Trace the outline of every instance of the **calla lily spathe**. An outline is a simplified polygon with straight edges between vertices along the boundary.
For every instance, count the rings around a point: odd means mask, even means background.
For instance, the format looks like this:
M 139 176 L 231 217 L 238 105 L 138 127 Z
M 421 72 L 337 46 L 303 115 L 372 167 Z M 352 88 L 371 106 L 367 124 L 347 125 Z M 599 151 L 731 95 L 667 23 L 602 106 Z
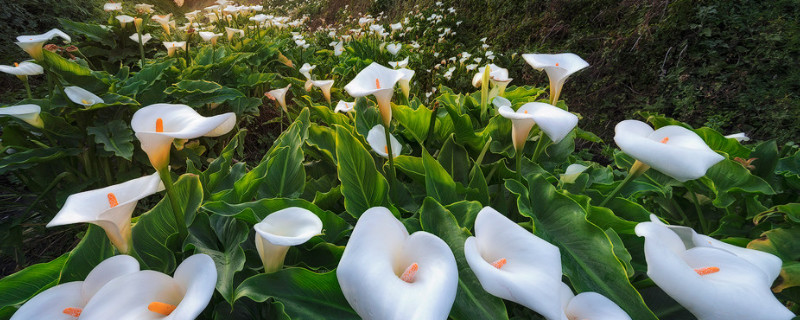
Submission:
M 282 268 L 285 256 L 290 246 L 300 245 L 304 243 L 314 236 L 322 232 L 323 224 L 319 217 L 310 211 L 302 208 L 292 207 L 271 213 L 263 220 L 253 226 L 256 232 L 255 243 L 258 252 L 264 265 L 264 272 L 269 273 L 278 271 Z
M 226 30 L 228 42 L 229 40 L 230 42 L 235 34 L 239 34 L 240 37 L 244 37 L 244 31 L 243 29 L 239 29 L 227 27 L 225 28 Z
M 576 296 L 566 284 L 562 283 L 561 296 L 562 307 L 564 311 L 565 319 L 572 320 L 631 320 L 631 317 L 612 301 L 606 297 L 596 292 L 582 292 Z
M 43 128 L 44 126 L 43 122 L 40 116 L 41 108 L 40 106 L 32 104 L 26 104 L 24 105 L 19 105 L 2 108 L 0 108 L 0 116 L 5 115 L 12 116 L 21 120 L 35 127 L 39 128 Z
M 105 3 L 103 7 L 104 11 L 108 12 L 113 11 L 121 11 L 122 9 L 122 3 L 114 2 L 108 2 L 110 3 Z
M 392 44 L 388 44 L 386 47 L 387 51 L 394 56 L 396 56 L 402 48 L 402 44 L 398 43 L 394 43 Z
M 345 102 L 347 101 L 340 100 L 337 104 L 334 110 L 336 112 L 346 113 L 351 111 L 354 110 L 355 102 Z
M 2 72 L 18 76 L 27 76 L 38 75 L 43 74 L 44 70 L 41 66 L 32 62 L 26 61 L 14 65 L 16 66 L 0 65 L 0 72 Z
M 647 274 L 660 288 L 701 320 L 757 319 L 762 320 L 790 320 L 795 315 L 776 299 L 770 288 L 781 267 L 781 259 L 768 253 L 733 246 L 696 233 L 692 229 L 684 227 L 669 227 L 662 223 L 655 215 L 651 215 L 651 222 L 643 222 L 638 224 L 635 229 L 636 234 L 645 238 L 644 250 L 648 268 Z
M 68 42 L 72 41 L 71 40 L 70 36 L 58 29 L 52 29 L 44 34 L 34 35 L 24 35 L 18 36 L 16 44 L 35 59 L 40 60 L 43 58 L 42 47 L 45 42 L 57 36 L 62 38 Z
M 415 71 L 406 68 L 402 68 L 397 70 L 403 73 L 403 77 L 399 80 L 398 81 L 398 85 L 400 86 L 401 90 L 406 98 L 408 98 L 410 93 L 410 81 L 413 77 L 415 75 Z
M 311 80 L 311 83 L 316 87 L 320 88 L 326 101 L 329 103 L 331 102 L 331 89 L 334 83 L 334 80 Z
M 394 92 L 394 87 L 405 75 L 402 71 L 390 69 L 374 62 L 357 74 L 355 78 L 343 88 L 352 96 L 357 98 L 371 95 L 375 96 L 385 127 L 390 124 L 392 116 L 391 103 L 391 99 Z
M 589 66 L 589 64 L 577 55 L 572 53 L 561 53 L 559 54 L 523 54 L 522 56 L 525 61 L 534 68 L 539 71 L 544 70 L 547 74 L 550 81 L 550 101 L 553 105 L 558 101 L 563 85 L 568 77 L 572 74 Z
M 205 31 L 204 31 L 197 32 L 203 40 L 203 41 L 212 43 L 212 45 L 216 45 L 217 40 L 219 36 L 223 36 L 222 35 L 221 33 L 217 33 Z
M 560 174 L 560 180 L 566 183 L 574 183 L 580 174 L 590 167 L 575 163 L 568 166 L 565 170 L 564 174 Z
M 385 129 L 383 125 L 378 124 L 369 131 L 366 139 L 370 146 L 376 153 L 385 158 L 388 158 L 388 149 L 386 141 L 385 133 Z M 393 157 L 399 156 L 402 150 L 402 146 L 398 140 L 394 136 L 390 134 L 391 147 L 393 155 Z
M 577 116 L 567 111 L 545 103 L 535 102 L 530 102 L 521 106 L 518 110 L 514 111 L 509 107 L 504 105 L 497 109 L 500 115 L 512 121 L 512 140 L 516 150 L 522 150 L 529 133 L 534 124 L 538 125 L 541 130 L 555 143 L 560 142 L 577 124 L 578 120 Z
M 310 91 L 313 85 L 312 80 L 311 72 L 318 66 L 314 65 L 310 65 L 309 63 L 304 63 L 299 70 L 300 73 L 304 76 L 305 76 L 306 80 L 304 87 L 306 91 Z
M 81 314 L 84 308 L 100 289 L 110 281 L 119 277 L 140 271 L 140 266 L 136 259 L 127 255 L 117 255 L 101 262 L 89 273 L 84 281 L 75 281 L 61 284 L 48 289 L 36 295 L 19 308 L 10 319 L 15 320 L 46 319 L 51 320 L 74 320 Z
M 133 17 L 126 15 L 119 15 L 115 17 L 119 22 L 122 28 L 125 28 L 126 24 L 134 21 L 134 17 Z
M 100 103 L 104 103 L 104 100 L 96 95 L 84 89 L 77 86 L 70 86 L 64 88 L 64 92 L 71 101 L 77 104 L 82 105 L 85 107 L 89 107 L 96 104 Z
M 671 125 L 654 130 L 644 122 L 633 120 L 624 120 L 615 126 L 615 142 L 622 151 L 645 164 L 681 182 L 702 177 L 710 167 L 724 159 L 725 158 L 715 152 L 695 133 L 688 129 L 678 126 Z
M 407 66 L 409 62 L 409 57 L 406 57 L 405 59 L 398 61 L 391 61 L 390 60 L 389 65 L 396 69 L 404 68 L 407 67 Z
M 148 33 L 141 36 L 142 44 L 143 45 L 150 41 L 152 39 L 152 35 L 149 33 Z M 139 43 L 139 38 L 138 34 L 134 33 L 136 34 L 132 34 L 129 38 L 135 42 Z
M 455 299 L 458 282 L 458 270 L 453 253 L 444 241 L 429 233 L 421 231 L 409 235 L 404 225 L 394 217 L 388 209 L 383 207 L 374 207 L 365 211 L 356 224 L 336 271 L 338 281 L 345 297 L 353 309 L 364 319 L 398 320 L 415 319 L 447 319 Z
M 122 253 L 130 252 L 131 228 L 131 217 L 137 203 L 141 199 L 165 189 L 157 173 L 152 175 L 142 177 L 119 184 L 107 187 L 74 194 L 68 197 L 63 207 L 47 225 L 49 227 L 78 223 L 93 223 L 103 228 L 112 244 Z
M 174 55 L 175 51 L 179 49 L 184 50 L 186 49 L 186 41 L 178 41 L 174 42 L 163 42 L 163 44 L 167 50 L 168 56 L 171 57 Z
M 81 315 L 80 320 L 148 320 L 152 319 L 177 320 L 196 319 L 208 304 L 215 290 L 217 278 L 217 271 L 214 261 L 206 254 L 195 254 L 182 262 L 175 271 L 174 277 L 155 271 L 148 270 L 136 272 L 115 278 L 102 287 L 86 306 Z
M 478 214 L 475 221 L 475 236 L 467 239 L 464 246 L 465 255 L 467 262 L 485 290 L 495 296 L 518 303 L 533 310 L 551 320 L 561 320 L 565 318 L 561 303 L 562 274 L 560 253 L 557 247 L 537 237 L 490 207 L 484 207 Z
M 232 112 L 210 117 L 203 117 L 192 108 L 186 105 L 174 104 L 154 104 L 140 109 L 134 113 L 131 122 L 131 127 L 140 141 L 143 150 L 147 153 L 152 165 L 158 170 L 166 168 L 169 162 L 169 154 L 173 139 L 194 139 L 202 136 L 215 137 L 222 135 L 230 131 L 236 125 L 236 115 Z
M 731 138 L 735 139 L 739 142 L 748 141 L 750 140 L 750 138 L 746 136 L 747 135 L 743 132 L 739 132 L 739 133 L 732 134 L 730 135 L 726 135 L 725 138 Z
M 151 17 L 151 20 L 155 21 L 161 25 L 165 32 L 169 35 L 171 34 L 170 29 L 170 24 L 175 22 L 171 21 L 172 13 L 165 15 L 155 15 Z
M 269 99 L 277 101 L 277 102 L 284 111 L 284 112 L 289 113 L 286 104 L 286 95 L 292 84 L 285 86 L 287 87 L 271 90 L 265 94 Z

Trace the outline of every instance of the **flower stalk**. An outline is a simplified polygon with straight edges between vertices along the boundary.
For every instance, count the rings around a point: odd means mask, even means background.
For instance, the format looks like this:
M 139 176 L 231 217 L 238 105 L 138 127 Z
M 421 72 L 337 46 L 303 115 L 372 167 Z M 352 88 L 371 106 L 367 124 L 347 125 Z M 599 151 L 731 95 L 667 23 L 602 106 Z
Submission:
M 157 169 L 159 176 L 163 183 L 171 206 L 176 220 L 177 225 L 180 239 L 184 239 L 187 234 L 187 229 L 183 210 L 182 209 L 178 202 L 177 194 L 175 190 L 170 171 L 168 166 L 166 166 L 161 168 Z
M 385 141 L 387 141 L 386 146 L 388 155 L 389 167 L 390 167 L 389 172 L 389 179 L 390 191 L 392 194 L 395 189 L 395 179 L 394 157 L 392 148 L 392 144 L 390 138 L 389 127 L 387 124 L 384 128 L 385 137 Z
M 602 207 L 604 206 L 621 191 L 621 189 L 631 181 L 636 178 L 640 176 L 651 167 L 638 160 L 636 160 L 630 170 L 628 174 L 620 184 L 601 202 L 600 206 Z

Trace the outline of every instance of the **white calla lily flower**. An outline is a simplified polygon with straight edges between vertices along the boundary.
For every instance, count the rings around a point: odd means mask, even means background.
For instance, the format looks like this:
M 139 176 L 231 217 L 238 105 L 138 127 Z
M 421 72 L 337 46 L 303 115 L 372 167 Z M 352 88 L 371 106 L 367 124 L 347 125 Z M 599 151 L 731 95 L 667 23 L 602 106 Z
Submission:
M 39 128 L 43 128 L 44 126 L 43 122 L 40 116 L 41 111 L 41 107 L 39 105 L 29 104 L 19 105 L 1 108 L 0 109 L 0 116 L 5 115 L 11 116 L 19 119 L 35 127 Z
M 122 3 L 116 2 L 108 2 L 110 3 L 105 3 L 103 7 L 104 11 L 108 12 L 113 11 L 121 11 L 122 9 Z
M 523 54 L 522 56 L 525 61 L 535 69 L 540 71 L 544 70 L 547 74 L 550 82 L 550 101 L 553 105 L 558 101 L 563 85 L 568 77 L 572 74 L 589 66 L 589 64 L 577 55 L 572 53 L 561 53 L 559 54 Z
M 175 51 L 179 49 L 184 50 L 186 49 L 186 41 L 177 41 L 175 42 L 163 42 L 163 44 L 167 50 L 169 58 L 170 57 L 174 56 Z
M 133 257 L 126 255 L 117 255 L 103 261 L 93 268 L 84 281 L 75 281 L 61 284 L 48 289 L 36 295 L 20 307 L 10 319 L 15 320 L 44 319 L 53 320 L 73 320 L 78 318 L 87 304 L 95 295 L 98 291 L 110 281 L 121 276 L 138 272 L 140 268 L 138 261 Z
M 142 44 L 143 45 L 150 41 L 152 39 L 152 35 L 149 33 L 145 34 L 144 34 L 141 36 Z M 129 38 L 135 42 L 139 43 L 139 36 L 136 32 L 129 37 Z
M 570 165 L 566 168 L 565 173 L 560 175 L 560 180 L 565 183 L 574 183 L 580 174 L 590 167 L 575 163 Z
M 379 124 L 371 128 L 369 132 L 366 139 L 370 146 L 376 153 L 385 158 L 388 158 L 388 148 L 385 135 L 385 129 L 383 125 Z M 402 146 L 398 140 L 394 136 L 390 134 L 389 137 L 391 142 L 392 154 L 395 158 L 400 155 L 402 150 Z
M 100 289 L 84 308 L 80 320 L 106 320 L 110 317 L 116 320 L 147 320 L 154 319 L 173 320 L 196 319 L 207 306 L 215 290 L 217 278 L 217 271 L 214 261 L 206 254 L 195 254 L 182 262 L 176 270 L 173 277 L 156 271 L 146 270 L 132 273 L 113 279 Z
M 490 82 L 494 85 L 500 87 L 504 90 L 508 83 L 514 79 L 508 77 L 508 69 L 500 67 L 494 64 L 490 64 L 488 65 L 490 72 Z M 483 74 L 487 66 L 477 69 L 478 71 L 473 77 L 472 82 L 473 86 L 477 88 L 481 87 Z
M 721 247 L 718 242 L 706 241 L 710 238 L 695 237 L 690 233 L 688 238 L 684 229 L 674 229 L 663 224 L 655 215 L 651 215 L 652 222 L 643 222 L 638 224 L 635 229 L 636 234 L 645 238 L 645 255 L 648 267 L 648 276 L 665 292 L 699 318 L 704 320 L 731 319 L 790 320 L 795 315 L 776 299 L 769 287 L 780 271 L 781 259 L 768 253 L 726 245 Z M 680 236 L 678 232 L 684 232 L 684 237 Z
M 512 121 L 512 140 L 515 147 L 518 151 L 522 149 L 530 131 L 534 124 L 538 125 L 541 130 L 555 143 L 560 142 L 577 125 L 578 119 L 575 115 L 557 107 L 545 103 L 535 102 L 530 102 L 523 105 L 516 111 L 506 106 L 501 106 L 498 110 L 500 115 Z
M 135 18 L 131 16 L 125 15 L 119 15 L 115 17 L 119 22 L 122 28 L 125 28 L 126 24 L 129 23 L 133 22 Z
M 174 21 L 171 21 L 172 15 L 172 13 L 165 15 L 152 15 L 151 20 L 155 21 L 161 25 L 165 32 L 169 35 L 171 34 L 170 27 L 170 25 L 174 23 Z
M 404 72 L 387 68 L 374 62 L 357 74 L 355 78 L 343 88 L 352 96 L 357 98 L 371 95 L 375 96 L 385 126 L 389 125 L 392 117 L 391 104 L 391 99 L 394 92 L 394 87 L 399 81 L 405 77 Z
M 513 107 L 511 101 L 505 98 L 500 96 L 497 96 L 492 98 L 492 104 L 498 109 L 504 106 L 509 108 Z
M 139 4 L 137 4 L 134 6 L 136 11 L 139 13 L 152 13 L 154 5 L 141 3 Z
M 65 33 L 58 29 L 52 29 L 44 34 L 34 35 L 24 35 L 18 36 L 16 44 L 30 55 L 36 60 L 40 60 L 43 58 L 42 47 L 45 42 L 57 36 L 69 42 L 71 41 L 71 37 Z
M 46 226 L 51 227 L 77 223 L 93 223 L 103 228 L 112 244 L 122 253 L 130 252 L 131 230 L 131 217 L 137 203 L 141 199 L 165 189 L 157 173 L 151 175 L 138 178 L 120 184 L 70 195 L 62 208 Z
M 270 273 L 278 271 L 283 267 L 284 260 L 290 246 L 300 245 L 306 242 L 314 236 L 321 234 L 323 226 L 323 224 L 319 217 L 310 211 L 302 208 L 292 207 L 273 212 L 253 227 L 256 232 L 255 243 L 263 264 L 265 273 Z
M 323 96 L 329 104 L 331 101 L 331 89 L 334 83 L 334 80 L 311 80 L 311 83 L 316 87 L 321 88 L 319 89 L 323 92 Z
M 472 270 L 485 290 L 495 296 L 518 303 L 552 320 L 560 320 L 565 319 L 561 303 L 562 274 L 560 253 L 557 247 L 537 237 L 490 207 L 484 207 L 478 214 L 475 221 L 475 236 L 467 239 L 464 246 L 466 260 Z
M 147 153 L 152 165 L 158 170 L 166 168 L 169 162 L 169 155 L 171 146 L 174 139 L 194 139 L 202 136 L 215 137 L 222 135 L 230 131 L 236 125 L 236 115 L 232 112 L 209 117 L 205 117 L 199 114 L 192 108 L 186 105 L 174 104 L 154 104 L 140 109 L 134 113 L 131 122 L 131 127 L 140 141 L 143 150 Z
M 562 283 L 562 306 L 567 320 L 631 320 L 631 317 L 616 304 L 605 296 L 595 292 L 582 292 L 576 296 L 566 284 Z
M 387 51 L 393 55 L 394 56 L 396 56 L 402 48 L 402 44 L 398 43 L 391 43 L 393 44 L 388 44 L 386 47 Z
M 391 61 L 390 60 L 389 65 L 396 69 L 404 68 L 408 66 L 409 61 L 409 57 L 406 57 L 405 59 L 398 61 Z
M 748 141 L 750 141 L 750 138 L 746 136 L 747 135 L 743 132 L 739 132 L 739 133 L 732 134 L 730 135 L 726 135 L 725 138 L 731 138 L 735 139 L 739 142 Z
M 403 319 L 447 319 L 455 299 L 458 282 L 458 270 L 453 253 L 444 241 L 429 233 L 421 231 L 409 235 L 404 225 L 394 217 L 388 209 L 383 207 L 374 207 L 365 211 L 359 219 L 353 231 L 336 271 L 337 277 L 345 297 L 353 309 L 364 319 L 398 320 Z
M 337 103 L 337 104 L 334 110 L 336 112 L 346 113 L 354 110 L 355 102 L 348 102 L 341 100 Z
M 227 27 L 225 28 L 226 30 L 228 42 L 229 40 L 230 42 L 235 34 L 239 34 L 240 37 L 244 37 L 245 34 L 243 29 L 239 29 Z
M 281 108 L 288 114 L 288 110 L 286 104 L 286 94 L 292 85 L 290 84 L 286 86 L 287 87 L 272 90 L 264 94 L 270 99 L 277 101 Z
M 304 63 L 299 70 L 299 71 L 306 79 L 307 80 L 304 86 L 304 87 L 306 91 L 310 91 L 313 85 L 312 80 L 311 72 L 318 66 L 314 65 L 310 65 L 309 63 Z
M 403 68 L 397 70 L 403 73 L 403 77 L 399 80 L 398 79 L 398 84 L 400 87 L 402 92 L 406 98 L 408 98 L 410 93 L 410 81 L 413 77 L 415 75 L 415 71 L 409 69 Z
M 334 55 L 336 56 L 340 56 L 345 50 L 343 41 L 338 41 L 340 42 L 336 42 L 333 47 L 334 47 Z
M 2 72 L 18 76 L 30 76 L 43 74 L 44 70 L 40 65 L 33 62 L 25 61 L 17 64 L 16 62 L 14 66 L 0 65 L 0 72 Z
M 198 33 L 203 40 L 203 41 L 212 43 L 212 45 L 216 45 L 218 37 L 222 36 L 222 34 L 221 33 L 217 33 L 205 31 L 203 31 L 198 32 Z
M 77 104 L 87 107 L 100 103 L 104 103 L 104 100 L 96 95 L 84 89 L 77 86 L 69 86 L 64 88 L 64 92 L 71 101 Z
M 725 158 L 712 150 L 697 134 L 690 130 L 679 126 L 666 126 L 654 131 L 647 123 L 635 120 L 624 120 L 615 126 L 615 142 L 622 151 L 645 164 L 681 182 L 702 177 L 710 167 L 724 159 Z

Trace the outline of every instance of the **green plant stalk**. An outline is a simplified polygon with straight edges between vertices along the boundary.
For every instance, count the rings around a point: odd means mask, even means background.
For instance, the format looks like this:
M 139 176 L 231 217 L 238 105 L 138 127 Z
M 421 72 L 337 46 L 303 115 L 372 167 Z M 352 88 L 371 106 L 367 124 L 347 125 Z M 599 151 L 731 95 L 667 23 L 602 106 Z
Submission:
M 482 78 L 481 89 L 481 120 L 485 120 L 486 118 L 488 104 L 489 92 L 489 83 L 491 68 L 487 65 L 484 70 Z
M 184 239 L 188 233 L 185 220 L 184 213 L 178 202 L 177 196 L 172 179 L 168 165 L 162 168 L 157 170 L 160 177 L 164 185 L 169 201 L 174 213 L 179 234 L 180 239 Z
M 546 142 L 543 141 L 546 140 L 551 140 L 546 136 L 542 130 L 539 135 L 539 139 L 537 141 L 536 147 L 535 147 L 533 156 L 532 156 L 531 160 L 535 163 L 537 162 L 540 155 L 546 146 Z
M 708 223 L 701 208 L 700 209 L 699 201 L 696 194 L 692 188 L 688 184 L 684 183 L 684 186 L 687 190 L 691 196 L 693 204 L 697 213 L 698 219 L 700 223 L 703 234 L 708 234 L 709 232 Z
M 138 28 L 137 28 L 139 51 L 140 49 L 141 63 L 141 68 L 143 69 L 145 65 L 145 55 L 142 42 L 142 33 L 140 29 Z
M 438 107 L 438 103 L 434 103 L 428 129 L 427 135 L 425 139 L 425 143 L 429 143 L 431 140 L 435 127 L 436 116 L 436 112 Z
M 620 184 L 600 203 L 600 206 L 603 207 L 621 191 L 621 189 L 631 181 L 636 178 L 642 174 L 651 167 L 643 163 L 636 159 L 628 174 Z
M 384 130 L 386 142 L 388 156 L 388 160 L 390 168 L 389 170 L 389 174 L 390 194 L 395 188 L 394 184 L 396 179 L 395 172 L 392 146 L 390 138 L 390 134 L 388 126 L 384 126 Z
M 516 166 L 516 171 L 520 182 L 522 183 L 522 174 L 521 170 L 522 158 L 522 150 L 516 150 L 515 152 Z
M 28 99 L 33 99 L 29 82 L 27 76 L 18 76 L 19 78 L 23 83 L 27 93 Z

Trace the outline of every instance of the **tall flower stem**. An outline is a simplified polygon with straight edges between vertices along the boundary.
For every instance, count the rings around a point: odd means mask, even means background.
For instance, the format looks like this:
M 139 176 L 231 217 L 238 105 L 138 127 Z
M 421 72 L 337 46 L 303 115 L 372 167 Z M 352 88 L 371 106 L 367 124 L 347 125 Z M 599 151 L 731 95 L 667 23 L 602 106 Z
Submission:
M 28 99 L 33 99 L 29 82 L 27 76 L 19 76 L 19 78 L 23 83 L 27 93 Z
M 389 173 L 390 192 L 395 189 L 395 172 L 393 156 L 392 144 L 390 138 L 389 125 L 385 125 L 384 128 L 388 156 L 389 166 L 390 166 Z
M 141 60 L 141 68 L 144 69 L 145 63 L 145 55 L 142 42 L 142 33 L 140 29 L 138 28 L 137 27 L 138 43 L 140 52 Z
M 435 128 L 436 116 L 437 111 L 438 107 L 438 102 L 434 102 L 432 110 L 432 112 L 429 124 L 427 135 L 425 139 L 425 143 L 429 145 Z
M 701 208 L 700 207 L 698 198 L 692 187 L 687 182 L 683 184 L 691 196 L 693 204 L 697 213 L 698 219 L 699 220 L 704 234 L 708 234 L 709 232 L 708 223 Z
M 522 174 L 521 170 L 522 158 L 522 150 L 516 150 L 515 153 L 516 165 L 516 169 L 518 177 L 520 182 L 522 182 Z
M 539 135 L 536 146 L 534 150 L 534 153 L 531 160 L 534 162 L 538 162 L 538 158 L 548 142 L 550 141 L 549 137 L 546 136 L 542 130 Z M 547 142 L 543 141 L 547 139 Z
M 485 120 L 486 118 L 488 104 L 489 96 L 489 83 L 491 68 L 487 65 L 484 70 L 482 77 L 481 90 L 481 120 Z
M 641 175 L 651 167 L 643 163 L 636 159 L 628 174 L 620 184 L 601 202 L 600 206 L 603 207 L 621 191 L 621 189 L 631 181 Z
M 187 229 L 183 210 L 180 206 L 169 169 L 170 167 L 166 166 L 162 168 L 157 170 L 161 179 L 162 180 L 174 214 L 176 221 L 178 229 L 180 239 L 184 239 L 187 234 Z

